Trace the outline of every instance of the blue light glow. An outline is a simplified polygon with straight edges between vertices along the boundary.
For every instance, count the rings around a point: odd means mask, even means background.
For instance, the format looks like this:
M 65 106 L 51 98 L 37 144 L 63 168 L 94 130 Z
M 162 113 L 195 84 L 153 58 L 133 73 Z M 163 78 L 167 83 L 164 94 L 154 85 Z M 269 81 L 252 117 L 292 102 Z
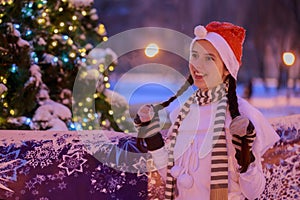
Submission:
M 32 31 L 31 30 L 27 30 L 26 32 L 26 36 L 28 36 L 32 34 Z
M 12 73 L 16 73 L 18 70 L 18 66 L 15 64 L 13 64 L 10 70 Z
M 56 57 L 54 57 L 53 60 L 53 62 L 58 62 L 58 58 Z
M 14 24 L 14 27 L 17 29 L 21 28 L 20 27 L 20 25 L 18 24 Z
M 31 119 L 30 118 L 26 118 L 25 123 L 27 125 L 29 125 L 31 123 Z
M 67 35 L 63 35 L 62 37 L 64 40 L 68 40 L 69 37 Z
M 68 62 L 70 60 L 67 58 L 63 58 L 64 63 L 65 62 Z

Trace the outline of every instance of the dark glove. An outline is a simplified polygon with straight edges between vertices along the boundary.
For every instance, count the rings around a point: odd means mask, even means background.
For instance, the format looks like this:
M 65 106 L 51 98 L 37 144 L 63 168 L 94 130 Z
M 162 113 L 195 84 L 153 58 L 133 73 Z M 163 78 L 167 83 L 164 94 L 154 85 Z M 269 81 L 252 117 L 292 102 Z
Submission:
M 156 111 L 155 110 L 153 105 L 144 105 L 139 109 L 135 118 L 134 121 L 135 126 L 138 132 L 137 148 L 138 147 L 143 153 L 146 149 L 151 151 L 156 150 L 164 146 L 164 141 L 160 132 L 160 128 L 158 112 Z M 147 145 L 147 147 L 143 146 L 143 145 L 144 140 Z
M 233 119 L 231 123 L 229 128 L 232 135 L 232 142 L 236 150 L 235 158 L 236 158 L 239 165 L 241 166 L 240 171 L 241 173 L 246 172 L 249 166 L 255 159 L 255 158 L 252 152 L 252 148 L 254 141 L 256 137 L 256 132 L 254 127 L 251 121 L 247 118 L 243 116 L 237 116 L 237 117 Z

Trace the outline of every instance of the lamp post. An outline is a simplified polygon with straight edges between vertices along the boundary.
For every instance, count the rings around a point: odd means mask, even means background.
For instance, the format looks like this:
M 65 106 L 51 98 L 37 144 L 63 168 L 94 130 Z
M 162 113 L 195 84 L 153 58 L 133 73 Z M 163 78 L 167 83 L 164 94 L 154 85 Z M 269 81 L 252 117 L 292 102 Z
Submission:
M 294 65 L 296 58 L 295 54 L 293 52 L 289 51 L 282 53 L 282 59 L 284 64 L 287 66 L 288 70 L 288 75 L 287 79 L 288 77 L 287 84 L 287 96 L 289 99 L 290 95 L 290 89 L 294 87 L 294 80 L 291 76 L 289 70 L 290 72 L 290 67 L 292 67 Z

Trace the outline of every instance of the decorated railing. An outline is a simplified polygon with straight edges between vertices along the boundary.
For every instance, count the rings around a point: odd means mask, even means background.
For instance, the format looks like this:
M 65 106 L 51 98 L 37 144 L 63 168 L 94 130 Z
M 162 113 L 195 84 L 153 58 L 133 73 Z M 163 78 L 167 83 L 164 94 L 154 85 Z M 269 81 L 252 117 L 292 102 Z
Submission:
M 79 132 L 73 131 L 26 131 L 0 130 L 0 199 L 37 199 L 41 200 L 54 199 L 83 199 L 163 199 L 164 187 L 159 175 L 154 169 L 153 163 L 150 155 L 139 153 L 135 145 L 135 138 L 126 134 L 110 131 L 83 131 Z M 272 119 L 270 121 L 277 133 L 281 136 L 281 140 L 265 153 L 263 164 L 268 184 L 260 199 L 300 199 L 300 115 L 291 116 Z

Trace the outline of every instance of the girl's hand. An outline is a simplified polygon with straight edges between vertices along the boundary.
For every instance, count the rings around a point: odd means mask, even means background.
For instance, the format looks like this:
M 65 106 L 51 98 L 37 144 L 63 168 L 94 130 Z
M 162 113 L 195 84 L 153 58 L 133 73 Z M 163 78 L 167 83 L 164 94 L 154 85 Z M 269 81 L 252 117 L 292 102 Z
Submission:
M 251 121 L 247 118 L 243 116 L 237 116 L 237 117 L 233 119 L 231 123 L 229 128 L 232 135 L 232 142 L 236 150 L 236 152 L 235 156 L 239 165 L 241 166 L 240 171 L 241 173 L 246 172 L 249 166 L 255 159 L 255 158 L 252 152 L 252 148 L 256 135 L 255 129 Z
M 138 111 L 136 116 L 134 120 L 135 126 L 138 132 L 137 147 L 143 152 L 147 150 L 155 150 L 160 148 L 164 146 L 164 142 L 160 133 L 160 128 L 158 112 L 156 111 L 155 110 L 153 105 L 143 105 Z M 147 147 L 143 146 L 143 145 L 144 140 L 146 142 L 147 146 Z

